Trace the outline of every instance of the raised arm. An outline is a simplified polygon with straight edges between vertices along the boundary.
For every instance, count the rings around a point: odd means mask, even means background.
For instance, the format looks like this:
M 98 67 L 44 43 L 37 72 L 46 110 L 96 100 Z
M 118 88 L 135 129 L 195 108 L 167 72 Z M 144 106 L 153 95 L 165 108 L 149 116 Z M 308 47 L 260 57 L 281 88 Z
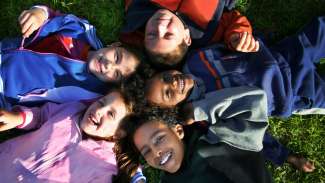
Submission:
M 32 33 L 40 28 L 48 19 L 60 14 L 52 10 L 45 6 L 33 6 L 28 10 L 24 10 L 20 15 L 18 19 L 18 21 L 21 27 L 21 30 L 23 37 L 29 37 Z
M 14 106 L 14 107 L 12 111 L 0 110 L 0 131 L 10 130 L 8 129 L 16 128 L 25 130 L 29 130 L 38 128 L 48 120 L 51 116 L 56 114 L 63 110 L 66 106 L 60 104 L 52 103 L 49 102 L 40 107 L 34 107 L 30 108 L 22 106 Z
M 221 18 L 217 28 L 217 30 L 214 36 L 213 41 L 219 41 L 224 40 L 225 44 L 231 49 L 238 51 L 245 52 L 254 52 L 259 50 L 259 42 L 255 40 L 252 34 L 252 27 L 249 21 L 246 16 L 243 16 L 239 11 L 235 10 L 230 10 L 232 11 L 224 11 Z

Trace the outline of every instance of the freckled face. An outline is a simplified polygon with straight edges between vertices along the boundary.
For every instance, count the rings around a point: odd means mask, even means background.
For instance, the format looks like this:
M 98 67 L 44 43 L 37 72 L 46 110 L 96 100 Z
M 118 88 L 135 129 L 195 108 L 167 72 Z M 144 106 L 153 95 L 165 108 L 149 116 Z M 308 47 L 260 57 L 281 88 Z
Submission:
M 84 115 L 82 120 L 80 124 L 81 129 L 87 134 L 91 136 L 98 137 L 109 137 L 114 135 L 116 130 L 118 127 L 120 122 L 127 114 L 127 108 L 122 97 L 120 93 L 116 92 L 111 92 L 111 93 L 102 98 L 95 102 L 90 106 L 88 108 Z
M 91 73 L 92 73 L 101 80 L 105 82 L 115 82 L 120 81 L 127 77 L 133 73 L 134 73 L 139 63 L 139 61 L 136 56 L 125 49 L 125 48 L 113 46 L 108 46 L 110 47 L 100 49 L 93 54 L 88 60 L 88 67 Z
M 136 147 L 140 152 L 150 166 L 167 172 L 174 173 L 179 169 L 182 163 L 184 155 L 184 145 L 182 139 L 184 135 L 183 130 L 177 132 L 176 127 L 172 129 L 166 125 L 160 122 L 155 121 L 146 123 L 139 128 L 134 135 L 134 142 Z
M 186 99 L 190 94 L 191 90 L 194 86 L 194 80 L 188 75 L 182 73 L 176 70 L 171 70 L 160 73 L 156 75 L 151 79 L 149 81 L 147 85 L 147 89 L 146 96 L 147 100 L 153 103 L 162 107 L 171 107 L 175 106 Z

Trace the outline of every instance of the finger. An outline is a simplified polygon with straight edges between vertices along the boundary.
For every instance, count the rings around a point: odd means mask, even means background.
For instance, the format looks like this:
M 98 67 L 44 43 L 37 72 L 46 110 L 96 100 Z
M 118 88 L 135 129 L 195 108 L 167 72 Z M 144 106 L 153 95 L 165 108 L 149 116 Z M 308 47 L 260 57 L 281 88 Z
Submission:
M 19 21 L 23 20 L 22 19 L 25 15 L 27 11 L 25 10 L 19 15 L 18 20 Z
M 28 21 L 31 15 L 30 13 L 26 12 L 25 13 L 24 12 L 20 18 L 19 16 L 19 23 L 21 26 L 27 22 L 25 21 Z
M 248 46 L 247 51 L 251 52 L 255 51 L 256 42 L 254 38 L 253 37 L 252 35 L 251 40 L 249 47 Z
M 259 41 L 255 41 L 256 43 L 255 42 L 255 47 L 254 51 L 256 52 L 259 51 L 260 46 Z
M 240 41 L 236 48 L 236 50 L 240 51 L 244 44 L 247 36 L 247 32 L 244 32 L 241 37 Z
M 249 47 L 252 40 L 252 38 L 251 34 L 248 34 L 246 38 L 245 43 L 243 45 L 242 50 L 243 52 L 247 52 Z
M 31 24 L 27 30 L 23 33 L 23 36 L 27 38 L 28 37 L 35 31 L 35 24 Z
M 31 19 L 29 19 L 23 24 L 22 25 L 22 30 L 21 30 L 23 34 L 32 26 L 33 22 Z

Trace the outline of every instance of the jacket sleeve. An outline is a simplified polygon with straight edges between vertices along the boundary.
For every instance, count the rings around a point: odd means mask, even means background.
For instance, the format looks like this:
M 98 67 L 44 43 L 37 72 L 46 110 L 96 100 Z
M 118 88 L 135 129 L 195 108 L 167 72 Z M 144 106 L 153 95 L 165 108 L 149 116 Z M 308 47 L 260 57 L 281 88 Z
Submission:
M 263 148 L 262 142 L 265 132 L 268 126 L 267 105 L 266 93 L 263 90 L 252 87 L 248 87 L 243 87 L 227 88 L 206 94 L 204 99 L 193 102 L 194 112 L 194 120 L 197 121 L 207 120 L 211 125 L 204 139 L 210 143 L 214 143 L 223 142 L 240 149 L 254 151 L 259 151 Z
M 210 42 L 219 42 L 223 40 L 228 47 L 232 48 L 230 44 L 230 36 L 234 33 L 238 33 L 247 32 L 251 34 L 252 34 L 252 27 L 250 23 L 246 17 L 240 14 L 240 12 L 236 10 L 231 10 L 233 11 L 224 11 L 219 22 L 216 32 L 213 37 L 212 41 Z
M 74 15 L 70 14 L 63 14 L 65 15 L 61 15 L 50 18 L 45 22 L 43 26 L 41 26 L 37 33 L 36 33 L 34 37 L 29 38 L 25 43 L 30 44 L 34 42 L 42 39 L 50 35 L 55 34 L 60 34 L 64 36 L 79 40 L 89 44 L 91 46 L 96 50 L 101 48 L 103 47 L 101 42 L 97 36 L 95 27 L 92 25 L 86 20 L 79 18 Z
M 47 103 L 40 107 L 34 107 L 30 108 L 22 106 L 14 106 L 14 109 L 20 112 L 20 113 L 23 117 L 23 122 L 21 125 L 17 126 L 18 129 L 29 130 L 40 128 L 44 122 L 46 122 L 52 114 L 58 113 L 60 109 L 61 110 L 63 109 L 59 107 L 61 105 L 59 104 L 51 103 Z

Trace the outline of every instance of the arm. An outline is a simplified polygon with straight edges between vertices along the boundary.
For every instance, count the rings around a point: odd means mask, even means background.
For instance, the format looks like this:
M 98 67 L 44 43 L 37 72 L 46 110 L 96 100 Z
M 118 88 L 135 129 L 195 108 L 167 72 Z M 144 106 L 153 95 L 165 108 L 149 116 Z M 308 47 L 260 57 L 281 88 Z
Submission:
M 46 103 L 46 104 L 40 107 L 35 107 L 29 108 L 22 106 L 14 106 L 13 110 L 11 111 L 0 110 L 0 121 L 2 124 L 0 127 L 0 131 L 8 130 L 14 128 L 22 129 L 25 130 L 29 130 L 38 128 L 52 116 L 52 115 L 57 113 L 63 110 L 65 106 L 59 104 L 51 103 Z
M 268 127 L 267 106 L 267 102 L 266 95 L 263 90 L 258 89 L 254 87 L 235 87 L 233 88 L 227 88 L 206 94 L 204 99 L 193 102 L 194 116 L 194 120 L 197 121 L 208 120 L 211 124 L 206 139 L 209 143 L 217 143 L 221 141 L 238 148 L 253 151 L 260 151 L 262 148 L 262 142 L 265 131 Z
M 23 37 L 27 38 L 28 37 L 35 31 L 39 29 L 45 22 L 47 20 L 50 18 L 52 18 L 60 14 L 52 10 L 45 6 L 34 6 L 28 10 L 24 10 L 20 15 L 18 19 L 19 23 L 21 27 L 21 31 L 23 35 Z
M 231 49 L 243 52 L 253 52 L 258 51 L 259 47 L 259 44 L 257 40 L 256 42 L 254 38 L 252 35 L 252 27 L 250 23 L 246 17 L 240 14 L 240 12 L 235 10 L 231 10 L 233 11 L 227 11 L 223 12 L 223 13 L 218 26 L 215 34 L 212 40 L 216 42 L 219 41 L 224 40 L 225 44 Z
M 23 11 L 19 18 L 19 22 L 22 28 L 23 37 L 27 37 L 37 30 L 37 32 L 34 37 L 30 37 L 27 40 L 25 45 L 28 45 L 32 43 L 54 34 L 59 34 L 65 37 L 75 39 L 88 44 L 96 50 L 103 47 L 101 42 L 98 38 L 96 34 L 96 30 L 87 20 L 81 19 L 71 14 L 63 14 L 54 11 L 50 9 L 45 6 L 34 6 L 29 10 Z M 49 18 L 47 20 L 47 14 Z

